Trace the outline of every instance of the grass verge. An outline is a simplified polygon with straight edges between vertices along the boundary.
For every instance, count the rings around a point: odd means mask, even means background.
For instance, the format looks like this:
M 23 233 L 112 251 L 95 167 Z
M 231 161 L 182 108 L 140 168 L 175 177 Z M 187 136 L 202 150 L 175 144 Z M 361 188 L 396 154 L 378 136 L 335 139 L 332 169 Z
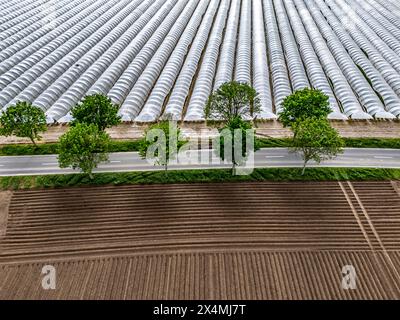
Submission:
M 48 144 L 38 144 L 36 147 L 31 144 L 15 144 L 5 145 L 0 148 L 0 156 L 10 156 L 33 155 L 43 155 L 58 154 L 58 143 L 50 143 Z M 131 141 L 112 141 L 110 147 L 109 152 L 124 152 L 137 151 L 138 149 L 139 143 L 136 139 Z
M 400 139 L 396 138 L 343 138 L 345 143 L 345 147 L 350 148 L 372 148 L 393 149 L 400 149 Z M 291 139 L 287 138 L 280 139 L 278 138 L 266 139 L 262 138 L 264 139 L 259 139 L 261 147 L 262 148 L 286 147 L 290 147 L 291 143 Z
M 94 179 L 90 180 L 87 175 L 79 174 L 35 176 L 0 177 L 0 188 L 3 190 L 12 190 L 45 188 L 59 188 L 83 186 L 120 185 L 153 184 L 188 183 L 239 182 L 250 182 L 271 181 L 275 182 L 308 181 L 370 181 L 393 180 L 400 180 L 400 169 L 335 168 L 311 168 L 307 169 L 305 175 L 301 177 L 301 168 L 267 168 L 265 169 L 255 169 L 252 175 L 244 176 L 232 176 L 230 170 L 203 170 L 171 171 L 167 172 L 161 171 L 117 173 L 103 173 L 95 174 Z

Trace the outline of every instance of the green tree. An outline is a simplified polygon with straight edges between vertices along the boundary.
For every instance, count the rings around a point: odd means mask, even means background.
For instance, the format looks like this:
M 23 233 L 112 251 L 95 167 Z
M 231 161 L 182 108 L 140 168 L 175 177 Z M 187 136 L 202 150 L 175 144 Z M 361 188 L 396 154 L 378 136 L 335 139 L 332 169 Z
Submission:
M 97 126 L 93 124 L 81 124 L 79 123 L 70 128 L 68 132 L 61 136 L 59 140 L 59 154 L 58 159 L 60 167 L 63 168 L 71 167 L 75 169 L 79 168 L 83 173 L 88 174 L 91 179 L 93 178 L 93 169 L 97 167 L 99 163 L 104 162 L 108 160 L 108 152 L 111 141 L 110 137 L 106 132 L 99 130 Z
M 343 139 L 339 135 L 337 131 L 332 127 L 327 119 L 309 118 L 307 119 L 299 120 L 292 126 L 295 133 L 293 140 L 292 151 L 301 153 L 304 162 L 302 175 L 304 175 L 307 164 L 309 161 L 313 160 L 319 164 L 324 160 L 331 159 L 342 153 L 345 144 Z
M 145 137 L 139 142 L 139 153 L 142 159 L 151 159 L 155 161 L 155 163 L 164 167 L 166 172 L 168 169 L 168 164 L 177 157 L 179 151 L 188 141 L 181 138 L 181 131 L 177 126 L 175 122 L 167 120 L 163 120 L 158 123 L 151 126 L 145 131 Z
M 118 106 L 113 104 L 111 100 L 108 97 L 101 94 L 93 94 L 95 95 L 86 96 L 83 101 L 78 104 L 71 110 L 71 114 L 74 119 L 71 124 L 73 126 L 78 123 L 91 124 L 95 124 L 99 129 L 99 130 L 103 131 L 107 128 L 117 125 L 121 123 L 121 118 L 118 114 Z
M 255 116 L 260 110 L 260 102 L 257 91 L 246 83 L 241 83 L 233 81 L 222 85 L 212 94 L 211 94 L 205 107 L 205 115 L 206 119 L 217 120 L 222 120 L 226 122 L 238 117 L 248 117 Z
M 282 104 L 283 110 L 280 115 L 279 119 L 282 123 L 284 127 L 290 127 L 299 120 L 310 118 L 314 118 L 325 119 L 332 111 L 329 105 L 329 97 L 325 95 L 322 91 L 308 88 L 297 91 L 291 95 L 285 98 Z
M 232 163 L 232 174 L 235 174 L 237 166 L 243 165 L 247 160 L 251 151 L 255 152 L 260 149 L 260 142 L 255 137 L 254 130 L 250 122 L 243 121 L 239 115 L 229 121 L 222 129 L 219 129 L 220 134 L 217 140 L 215 152 L 218 157 L 225 161 Z M 248 136 L 249 132 L 253 135 Z M 250 143 L 249 139 L 253 139 Z
M 13 136 L 29 138 L 34 145 L 36 146 L 35 140 L 41 140 L 39 133 L 44 133 L 47 129 L 46 118 L 44 112 L 39 108 L 34 106 L 28 102 L 17 102 L 15 106 L 11 106 L 0 116 L 0 134 L 4 136 Z

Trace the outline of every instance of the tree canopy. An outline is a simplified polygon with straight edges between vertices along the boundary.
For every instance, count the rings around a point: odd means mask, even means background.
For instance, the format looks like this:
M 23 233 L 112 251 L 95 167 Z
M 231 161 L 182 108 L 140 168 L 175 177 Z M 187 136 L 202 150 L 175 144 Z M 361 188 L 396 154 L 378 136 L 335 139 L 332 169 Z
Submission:
M 251 124 L 245 121 L 238 116 L 230 120 L 224 127 L 219 130 L 220 134 L 218 138 L 217 147 L 215 151 L 216 155 L 225 161 L 232 163 L 232 173 L 235 174 L 236 167 L 244 164 L 249 156 L 250 152 L 255 152 L 260 149 L 260 143 L 255 137 L 254 130 Z M 250 137 L 253 141 L 248 141 Z M 249 132 L 253 135 L 248 136 Z
M 304 174 L 307 163 L 312 160 L 319 164 L 324 160 L 331 159 L 343 152 L 344 145 L 345 145 L 343 140 L 335 129 L 331 127 L 329 121 L 325 119 L 313 118 L 299 120 L 293 124 L 293 129 L 295 133 L 293 140 L 292 151 L 301 153 L 303 160 L 304 160 L 303 173 Z
M 285 98 L 282 104 L 283 110 L 280 115 L 279 119 L 285 127 L 290 127 L 299 120 L 304 119 L 312 118 L 325 119 L 332 111 L 329 105 L 329 97 L 325 95 L 322 91 L 308 88 L 304 88 L 306 89 L 296 91 L 291 95 Z
M 256 115 L 260 110 L 260 102 L 257 91 L 248 84 L 232 81 L 222 85 L 212 94 L 211 94 L 205 107 L 205 115 L 206 119 L 227 121 L 227 122 L 237 117 L 251 117 Z
M 34 106 L 28 102 L 17 102 L 16 105 L 10 106 L 0 117 L 0 134 L 6 136 L 14 135 L 18 137 L 22 137 L 29 138 L 34 145 L 36 145 L 35 140 L 40 140 L 41 136 L 38 134 L 45 132 L 47 129 L 46 118 L 44 112 L 39 108 Z
M 101 94 L 93 94 L 95 95 L 86 96 L 83 101 L 78 104 L 71 110 L 71 114 L 74 119 L 71 124 L 73 126 L 79 123 L 90 124 L 94 124 L 101 130 L 117 125 L 121 123 L 121 118 L 118 114 L 118 106 L 113 104 L 111 100 L 108 97 Z
M 60 167 L 63 168 L 71 167 L 75 169 L 79 168 L 83 172 L 87 174 L 92 178 L 93 177 L 92 173 L 93 169 L 97 167 L 99 163 L 104 162 L 108 160 L 108 152 L 111 141 L 110 137 L 106 132 L 102 131 L 94 124 L 84 124 L 78 123 L 62 136 L 59 138 L 59 154 L 58 159 Z
M 144 138 L 140 141 L 139 148 L 139 154 L 144 159 L 150 159 L 154 160 L 156 164 L 164 166 L 166 171 L 168 168 L 169 161 L 176 159 L 180 149 L 188 142 L 182 139 L 181 134 L 181 130 L 177 127 L 175 122 L 166 120 L 163 120 L 158 123 L 151 126 L 146 130 Z

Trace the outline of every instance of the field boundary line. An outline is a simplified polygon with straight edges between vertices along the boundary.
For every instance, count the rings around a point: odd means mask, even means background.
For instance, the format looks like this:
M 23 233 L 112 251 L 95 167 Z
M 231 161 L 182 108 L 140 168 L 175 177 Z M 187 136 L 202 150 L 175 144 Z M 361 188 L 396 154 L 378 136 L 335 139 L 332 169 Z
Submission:
M 378 242 L 382 252 L 397 279 L 400 284 L 400 274 L 388 253 L 383 242 L 372 221 L 368 213 L 352 183 L 349 181 L 347 181 L 347 184 L 354 195 L 357 202 L 360 207 L 362 212 L 366 219 L 368 224 L 372 231 L 375 237 Z M 395 281 L 395 286 L 398 291 L 399 292 L 400 292 L 400 288 L 399 288 L 397 283 Z
M 371 249 L 371 251 L 375 252 L 376 251 L 372 243 L 369 238 L 369 237 L 359 216 L 358 217 L 358 213 L 351 200 L 347 191 L 343 185 L 343 183 L 339 181 L 338 183 L 348 203 L 357 222 L 368 244 Z

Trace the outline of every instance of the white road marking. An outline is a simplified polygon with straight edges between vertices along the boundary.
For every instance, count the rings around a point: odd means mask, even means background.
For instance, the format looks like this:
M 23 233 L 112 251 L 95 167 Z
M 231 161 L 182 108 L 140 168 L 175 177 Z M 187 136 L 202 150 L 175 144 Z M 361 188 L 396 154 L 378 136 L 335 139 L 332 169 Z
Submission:
M 114 160 L 116 161 L 111 161 L 108 163 L 112 164 L 116 163 L 120 163 L 123 161 L 118 161 Z
M 59 163 L 42 163 L 42 165 L 47 166 L 59 165 L 57 164 Z
M 393 159 L 393 157 L 383 156 L 374 156 L 375 159 Z
M 285 156 L 265 156 L 265 158 L 285 158 Z

